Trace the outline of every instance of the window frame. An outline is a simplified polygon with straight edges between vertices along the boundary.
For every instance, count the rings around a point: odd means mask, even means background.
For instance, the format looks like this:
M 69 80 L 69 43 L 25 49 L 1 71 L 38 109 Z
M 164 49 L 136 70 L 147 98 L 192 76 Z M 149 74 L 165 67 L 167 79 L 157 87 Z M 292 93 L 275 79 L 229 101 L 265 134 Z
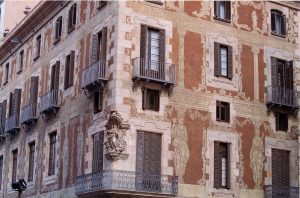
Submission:
M 160 90 L 150 88 L 146 87 L 143 87 L 142 90 L 142 106 L 143 110 L 148 110 L 152 111 L 159 112 L 160 108 Z M 154 94 L 154 102 L 153 107 L 149 107 L 151 106 L 150 102 L 151 104 L 150 98 L 151 100 L 151 94 Z
M 233 66 L 233 56 L 234 58 L 233 51 L 233 47 L 230 45 L 225 44 L 216 42 L 214 42 L 214 75 L 215 77 L 219 77 L 227 79 L 232 80 L 233 76 L 234 67 Z M 227 69 L 227 75 L 222 75 L 222 57 L 221 50 L 222 48 L 226 48 L 227 57 L 227 61 L 226 65 Z
M 275 9 L 271 9 L 271 26 L 270 30 L 271 28 L 271 33 L 272 35 L 284 38 L 286 38 L 287 31 L 286 28 L 287 18 L 286 20 L 286 15 L 284 15 L 282 11 Z M 280 17 L 281 21 L 280 28 L 281 32 L 277 32 L 276 29 L 276 17 Z
M 230 179 L 231 181 L 230 172 L 230 143 L 226 142 L 216 141 L 214 141 L 214 177 L 213 175 L 214 181 L 214 188 L 219 189 L 230 189 Z M 226 168 L 225 173 L 226 171 L 225 183 L 227 184 L 223 185 L 222 184 L 223 175 L 222 172 L 223 172 L 222 161 L 223 158 L 227 159 L 226 160 Z M 223 150 L 221 149 L 221 146 L 226 149 Z M 218 179 L 219 177 L 221 180 L 220 182 Z M 217 175 L 217 174 L 221 174 L 221 175 Z M 221 161 L 221 164 L 218 164 L 220 163 Z
M 55 174 L 56 170 L 55 172 L 56 156 L 56 147 L 57 137 L 57 133 L 56 131 L 49 133 L 49 160 L 48 158 L 49 163 L 48 172 L 48 176 L 56 175 Z
M 18 69 L 17 74 L 20 74 L 22 72 L 24 65 L 24 50 L 21 50 L 19 53 L 19 65 Z
M 288 119 L 289 121 L 288 116 L 289 118 L 288 113 L 281 112 L 277 112 L 275 116 L 276 124 L 276 130 L 278 131 L 282 131 L 287 132 L 288 130 Z
M 12 183 L 17 181 L 18 163 L 18 149 L 14 149 L 13 151 L 12 149 L 12 177 L 11 179 Z
M 229 102 L 219 101 L 217 99 L 216 104 L 216 121 L 230 123 L 230 104 Z M 222 114 L 222 110 L 224 110 L 224 119 L 221 117 L 223 117 Z
M 61 16 L 57 18 L 55 24 L 54 40 L 53 44 L 55 45 L 56 44 L 61 41 L 62 34 L 63 20 L 62 16 Z
M 220 21 L 228 23 L 231 23 L 232 18 L 231 9 L 231 1 L 214 1 L 214 19 Z M 225 18 L 221 18 L 220 15 L 220 10 L 221 2 L 222 2 L 226 3 L 224 5 Z M 226 9 L 228 9 L 230 10 L 226 12 Z
M 35 61 L 38 60 L 41 54 L 41 51 L 42 37 L 40 33 L 36 38 L 35 43 L 36 41 L 35 46 L 35 56 L 33 60 Z
M 103 90 L 98 90 L 100 91 L 96 91 L 94 94 L 93 101 L 93 110 L 94 114 L 96 114 L 102 111 L 103 111 L 103 99 L 104 95 Z
M 68 14 L 68 19 L 67 30 L 68 34 L 72 32 L 75 29 L 77 21 L 77 3 L 74 3 L 70 8 Z
M 35 142 L 33 142 L 35 141 L 31 142 L 28 144 L 29 148 L 29 156 L 28 161 L 29 159 L 28 168 L 28 178 L 27 176 L 28 180 L 27 178 L 28 182 L 29 182 L 33 181 L 34 173 L 34 168 L 35 152 Z
M 5 66 L 5 72 L 3 86 L 7 84 L 8 84 L 9 74 L 9 63 L 6 63 Z

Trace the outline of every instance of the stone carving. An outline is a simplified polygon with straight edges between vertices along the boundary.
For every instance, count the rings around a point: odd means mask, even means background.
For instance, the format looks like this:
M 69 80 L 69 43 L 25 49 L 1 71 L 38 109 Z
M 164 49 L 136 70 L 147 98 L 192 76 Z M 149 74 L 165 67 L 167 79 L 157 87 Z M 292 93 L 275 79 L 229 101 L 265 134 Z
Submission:
M 185 113 L 185 109 L 178 109 L 177 114 L 178 119 L 173 118 L 172 123 L 172 134 L 174 150 L 174 158 L 175 172 L 176 174 L 179 178 L 179 182 L 183 184 L 183 177 L 187 163 L 188 160 L 190 156 L 189 150 L 187 142 L 188 142 L 188 136 L 187 131 L 183 123 Z
M 250 153 L 250 165 L 252 169 L 253 173 L 253 179 L 255 183 L 255 187 L 256 189 L 260 189 L 263 177 L 262 173 L 263 169 L 264 161 L 265 157 L 264 152 L 263 140 L 261 136 L 259 134 L 259 125 L 257 124 L 255 124 L 255 136 L 252 141 L 252 145 Z M 256 122 L 254 123 L 258 123 L 260 122 Z
M 107 151 L 106 158 L 113 161 L 121 159 L 125 160 L 128 158 L 128 154 L 125 153 L 127 146 L 127 144 L 125 140 L 126 132 L 130 127 L 129 123 L 126 121 L 124 121 L 120 114 L 116 111 L 112 110 L 109 115 L 108 121 L 106 124 L 106 141 L 104 144 L 106 148 Z

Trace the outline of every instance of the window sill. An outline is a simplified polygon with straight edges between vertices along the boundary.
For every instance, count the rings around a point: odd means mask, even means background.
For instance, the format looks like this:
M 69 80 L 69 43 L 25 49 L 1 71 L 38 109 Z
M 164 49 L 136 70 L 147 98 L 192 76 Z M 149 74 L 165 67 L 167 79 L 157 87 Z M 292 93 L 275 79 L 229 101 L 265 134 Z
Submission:
M 231 21 L 232 20 L 228 19 L 219 18 L 215 16 L 214 17 L 215 20 L 227 23 L 231 23 Z
M 61 38 L 58 38 L 54 40 L 53 45 L 55 45 L 61 41 Z
M 69 34 L 74 31 L 72 30 L 75 30 L 75 26 L 71 26 L 73 27 L 68 28 L 67 33 Z
M 34 61 L 38 60 L 40 56 L 39 54 L 38 56 L 37 56 L 32 60 Z
M 215 77 L 223 79 L 226 79 L 231 81 L 233 79 L 231 78 L 230 78 L 227 76 L 220 75 L 218 76 L 215 75 Z
M 286 38 L 286 35 L 275 33 L 277 32 L 271 32 L 271 35 L 283 38 Z
M 48 172 L 46 177 L 44 177 L 43 182 L 44 186 L 45 185 L 51 184 L 56 182 L 57 175 L 56 177 L 55 173 L 54 175 L 50 175 L 49 177 Z

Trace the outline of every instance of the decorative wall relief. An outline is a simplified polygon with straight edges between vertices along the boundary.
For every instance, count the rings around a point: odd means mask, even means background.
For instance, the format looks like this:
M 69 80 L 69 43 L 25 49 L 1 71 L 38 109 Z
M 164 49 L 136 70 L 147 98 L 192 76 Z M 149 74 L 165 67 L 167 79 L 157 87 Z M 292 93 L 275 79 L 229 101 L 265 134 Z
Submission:
M 108 121 L 106 124 L 106 141 L 104 144 L 106 148 L 107 152 L 106 157 L 110 160 L 115 161 L 121 159 L 125 160 L 128 158 L 128 154 L 125 153 L 127 146 L 127 144 L 125 140 L 126 132 L 130 127 L 129 123 L 128 122 L 123 120 L 122 116 L 115 110 L 112 110 L 109 115 Z

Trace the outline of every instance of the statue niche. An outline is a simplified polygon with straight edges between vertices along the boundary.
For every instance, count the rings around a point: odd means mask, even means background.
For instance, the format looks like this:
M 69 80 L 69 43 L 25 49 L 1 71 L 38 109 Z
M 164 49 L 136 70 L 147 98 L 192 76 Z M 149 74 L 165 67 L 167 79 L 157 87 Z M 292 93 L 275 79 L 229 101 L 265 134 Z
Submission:
M 107 152 L 106 157 L 110 160 L 115 161 L 121 159 L 125 160 L 128 158 L 128 154 L 125 153 L 127 146 L 127 144 L 125 140 L 126 132 L 130 127 L 129 123 L 126 121 L 124 121 L 120 114 L 116 111 L 114 110 L 110 112 L 109 116 L 108 121 L 105 126 L 106 128 L 106 140 L 104 144 L 106 148 Z

